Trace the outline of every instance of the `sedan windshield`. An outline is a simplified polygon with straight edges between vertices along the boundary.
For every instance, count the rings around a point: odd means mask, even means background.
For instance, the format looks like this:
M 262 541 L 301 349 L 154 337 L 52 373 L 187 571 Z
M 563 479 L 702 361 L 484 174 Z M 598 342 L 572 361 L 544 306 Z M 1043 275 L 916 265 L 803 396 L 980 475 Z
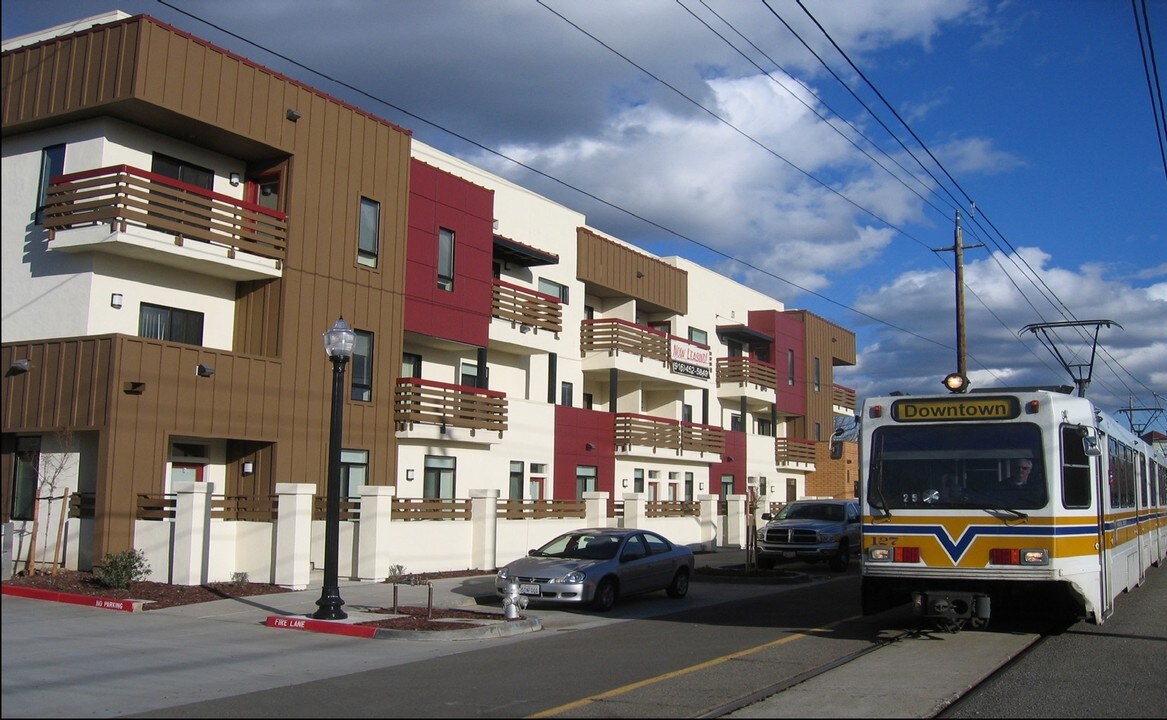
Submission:
M 558 537 L 537 550 L 536 555 L 544 556 L 583 559 L 604 560 L 614 558 L 620 545 L 619 538 L 615 536 L 581 533 L 569 533 Z

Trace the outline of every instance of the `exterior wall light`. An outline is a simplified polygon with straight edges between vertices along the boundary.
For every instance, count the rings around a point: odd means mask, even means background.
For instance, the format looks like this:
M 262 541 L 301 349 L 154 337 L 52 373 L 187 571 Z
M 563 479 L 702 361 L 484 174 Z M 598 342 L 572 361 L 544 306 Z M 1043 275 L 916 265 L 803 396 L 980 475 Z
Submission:
M 110 306 L 115 309 L 121 309 L 123 305 L 123 295 L 120 293 L 112 293 L 110 299 Z

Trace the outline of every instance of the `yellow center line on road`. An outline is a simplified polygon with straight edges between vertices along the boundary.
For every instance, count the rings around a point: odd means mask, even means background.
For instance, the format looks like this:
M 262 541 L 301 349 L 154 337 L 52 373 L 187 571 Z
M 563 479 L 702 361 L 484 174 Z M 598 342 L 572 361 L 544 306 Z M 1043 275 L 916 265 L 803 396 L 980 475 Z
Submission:
M 666 680 L 678 677 L 767 649 L 785 644 L 792 641 L 817 634 L 834 628 L 848 619 L 843 619 L 821 627 L 800 631 L 776 640 L 719 657 L 691 666 L 666 673 L 571 702 L 526 716 L 528 718 L 537 718 L 552 717 L 560 713 L 581 707 L 590 703 L 611 698 Z

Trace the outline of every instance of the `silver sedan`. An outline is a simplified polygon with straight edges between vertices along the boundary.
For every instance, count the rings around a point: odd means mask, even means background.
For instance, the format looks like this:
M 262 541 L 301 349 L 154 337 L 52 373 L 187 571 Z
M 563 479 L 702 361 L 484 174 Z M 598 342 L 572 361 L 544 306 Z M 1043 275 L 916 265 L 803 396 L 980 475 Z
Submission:
M 534 602 L 588 605 L 599 611 L 608 611 L 620 597 L 664 589 L 671 598 L 683 598 L 687 593 L 694 566 L 694 557 L 691 548 L 675 544 L 656 533 L 644 530 L 615 528 L 589 528 L 566 533 L 499 569 L 495 579 L 496 591 L 501 598 L 514 591 Z

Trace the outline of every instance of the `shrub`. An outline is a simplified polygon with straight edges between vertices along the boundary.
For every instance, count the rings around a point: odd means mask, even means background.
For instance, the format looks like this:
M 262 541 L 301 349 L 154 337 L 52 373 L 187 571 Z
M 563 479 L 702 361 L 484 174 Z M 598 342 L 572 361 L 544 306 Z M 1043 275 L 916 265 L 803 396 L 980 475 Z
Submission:
M 245 584 L 249 583 L 249 574 L 246 572 L 234 572 L 232 576 L 231 582 L 235 584 Z
M 129 589 L 131 583 L 149 576 L 151 569 L 146 561 L 144 551 L 136 549 L 129 549 L 118 553 L 106 554 L 101 564 L 95 567 L 94 573 L 98 581 L 104 586 L 117 589 Z

